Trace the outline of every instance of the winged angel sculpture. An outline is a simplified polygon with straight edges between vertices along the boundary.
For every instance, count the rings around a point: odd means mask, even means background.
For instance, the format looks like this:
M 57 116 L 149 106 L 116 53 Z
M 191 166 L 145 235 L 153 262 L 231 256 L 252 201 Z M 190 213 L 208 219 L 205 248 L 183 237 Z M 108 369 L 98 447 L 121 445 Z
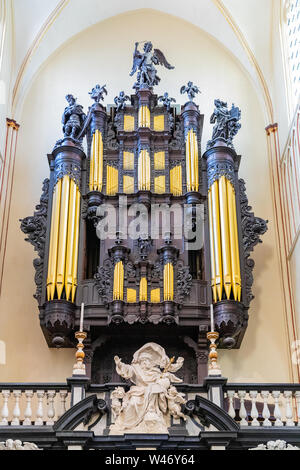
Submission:
M 133 57 L 133 66 L 131 71 L 130 76 L 133 76 L 137 71 L 137 81 L 132 88 L 136 89 L 149 88 L 159 84 L 160 80 L 157 74 L 157 71 L 154 65 L 161 65 L 165 66 L 165 67 L 170 70 L 175 68 L 169 64 L 164 55 L 158 48 L 153 50 L 153 46 L 151 42 L 145 42 L 143 49 L 144 52 L 140 52 L 138 49 L 138 45 L 141 43 L 135 42 L 135 49 Z

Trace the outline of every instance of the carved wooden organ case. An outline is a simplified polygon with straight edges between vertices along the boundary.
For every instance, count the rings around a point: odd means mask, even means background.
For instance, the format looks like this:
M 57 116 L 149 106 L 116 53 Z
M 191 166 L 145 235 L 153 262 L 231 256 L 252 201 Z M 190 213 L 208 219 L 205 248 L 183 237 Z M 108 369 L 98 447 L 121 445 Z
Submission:
M 34 260 L 36 293 L 40 314 L 40 323 L 49 347 L 73 347 L 74 333 L 78 329 L 81 303 L 85 304 L 84 329 L 89 332 L 86 347 L 86 358 L 89 372 L 96 383 L 118 380 L 114 372 L 113 357 L 116 352 L 125 360 L 146 341 L 156 341 L 172 353 L 183 356 L 186 362 L 181 376 L 186 383 L 199 383 L 207 373 L 207 332 L 210 328 L 209 304 L 214 303 L 215 327 L 220 334 L 219 348 L 239 348 L 247 326 L 249 305 L 252 299 L 253 269 L 254 263 L 249 255 L 266 229 L 266 222 L 254 216 L 248 204 L 244 181 L 238 178 L 240 158 L 224 138 L 216 139 L 201 158 L 201 142 L 204 117 L 195 103 L 189 100 L 183 107 L 159 105 L 152 88 L 137 90 L 126 106 L 106 108 L 96 100 L 85 119 L 86 153 L 80 139 L 69 134 L 59 141 L 49 156 L 50 180 L 44 180 L 42 198 L 33 216 L 22 220 L 21 228 L 38 253 L 38 258 Z M 188 206 L 193 226 L 204 221 L 203 248 L 187 251 L 185 235 L 176 239 L 174 223 L 168 233 L 158 230 L 156 237 L 141 232 L 137 239 L 131 239 L 122 229 L 118 206 L 124 205 L 131 221 L 130 208 L 135 204 L 143 204 L 150 228 L 153 204 Z M 103 240 L 98 239 L 96 228 L 102 218 L 98 210 L 103 204 L 109 204 L 116 209 L 114 237 Z

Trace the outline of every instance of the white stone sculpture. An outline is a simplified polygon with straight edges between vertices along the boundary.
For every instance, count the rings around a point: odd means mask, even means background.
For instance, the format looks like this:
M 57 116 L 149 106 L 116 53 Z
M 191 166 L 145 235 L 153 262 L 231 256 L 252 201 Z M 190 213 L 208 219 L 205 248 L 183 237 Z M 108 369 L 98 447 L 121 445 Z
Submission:
M 176 419 L 178 419 L 183 418 L 186 422 L 186 416 L 182 413 L 181 408 L 181 404 L 185 404 L 186 402 L 185 397 L 184 399 L 184 394 L 178 392 L 174 386 L 171 386 L 167 394 L 168 404 L 168 408 L 170 412 L 170 414 Z
M 174 358 L 170 359 L 166 354 L 164 349 L 156 343 L 147 343 L 134 354 L 131 365 L 124 364 L 118 356 L 115 356 L 116 369 L 119 375 L 126 379 L 129 379 L 134 384 L 126 394 L 124 393 L 121 405 L 120 390 L 116 389 L 112 394 L 112 398 L 114 401 L 113 412 L 116 419 L 115 423 L 110 426 L 110 435 L 117 435 L 131 433 L 160 434 L 168 434 L 168 427 L 170 424 L 170 416 L 174 416 L 177 419 L 185 416 L 181 413 L 180 404 L 186 403 L 183 394 L 177 392 L 176 388 L 170 384 L 175 383 L 179 383 L 183 381 L 172 373 L 177 371 L 182 367 L 184 359 L 180 357 L 174 364 Z
M 119 415 L 121 411 L 122 405 L 122 400 L 124 399 L 125 395 L 125 390 L 121 387 L 117 387 L 111 394 L 111 408 L 114 421 Z
M 300 450 L 299 448 L 286 443 L 285 441 L 281 440 L 277 440 L 275 441 L 270 441 L 266 444 L 261 444 L 256 448 L 248 449 L 251 450 L 272 450 L 270 451 L 279 450 Z
M 14 440 L 10 439 L 9 439 L 5 441 L 7 442 L 0 442 L 0 450 L 11 451 L 18 450 L 16 451 L 31 450 L 36 450 L 34 451 L 41 450 L 35 445 L 37 444 L 26 442 L 23 443 L 19 440 L 12 441 Z

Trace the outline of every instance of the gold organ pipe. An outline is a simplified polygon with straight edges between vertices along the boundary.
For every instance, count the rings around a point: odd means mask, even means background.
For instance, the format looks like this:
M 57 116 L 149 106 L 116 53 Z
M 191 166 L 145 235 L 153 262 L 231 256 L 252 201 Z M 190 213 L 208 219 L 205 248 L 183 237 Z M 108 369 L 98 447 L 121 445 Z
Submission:
M 71 178 L 70 183 L 69 211 L 68 218 L 68 223 L 67 246 L 66 262 L 65 275 L 65 282 L 66 300 L 69 301 L 71 294 L 72 288 L 74 284 L 73 273 L 73 265 L 74 245 L 74 241 L 75 225 L 76 221 L 75 217 L 76 213 L 76 184 Z
M 174 297 L 174 271 L 172 263 L 169 263 L 165 265 L 164 270 L 164 300 L 167 301 L 172 301 Z
M 224 288 L 226 293 L 227 299 L 230 299 L 230 296 L 232 284 L 231 255 L 231 247 L 229 229 L 229 217 L 228 206 L 227 183 L 227 179 L 223 175 L 219 180 L 219 191 L 220 213 L 221 236 L 222 250 L 223 274 L 224 284 Z
M 194 172 L 193 189 L 194 191 L 198 191 L 199 187 L 198 170 L 198 146 L 197 137 L 195 133 L 193 131 L 193 143 L 194 153 L 193 164 Z
M 241 297 L 241 280 L 240 269 L 239 248 L 238 237 L 237 220 L 236 207 L 235 192 L 233 186 L 229 180 L 227 180 L 228 203 L 229 215 L 230 238 L 231 252 L 232 276 L 233 289 L 234 299 L 240 301 Z
M 121 300 L 125 299 L 124 298 L 124 266 L 122 262 L 121 264 Z
M 94 170 L 95 152 L 95 134 L 93 134 L 92 150 L 92 154 L 90 160 L 90 174 L 89 187 L 90 191 L 93 191 L 94 189 Z
M 147 190 L 150 190 L 151 185 L 151 181 L 150 181 L 151 179 L 150 174 L 151 176 L 150 161 L 150 156 L 148 152 L 146 152 L 147 169 L 147 180 L 146 178 L 147 184 Z
M 209 221 L 210 242 L 211 262 L 211 282 L 213 294 L 213 298 L 214 302 L 217 302 L 217 295 L 216 278 L 215 257 L 214 239 L 213 218 L 212 198 L 211 191 L 211 187 L 208 192 L 208 199 Z
M 150 190 L 151 181 L 150 158 L 149 154 L 146 149 L 142 150 L 141 151 L 139 156 L 138 167 L 138 182 L 139 190 Z
M 62 186 L 61 204 L 60 215 L 59 237 L 58 250 L 57 273 L 56 285 L 57 289 L 58 298 L 60 301 L 64 285 L 65 277 L 66 248 L 68 221 L 69 200 L 70 178 L 67 174 L 63 177 Z
M 190 157 L 191 159 L 190 150 L 190 134 L 189 132 L 187 137 L 186 144 L 186 163 L 187 181 L 187 190 L 188 192 L 191 191 L 191 174 Z
M 107 187 L 106 189 L 107 195 L 115 195 L 118 190 L 118 170 L 113 167 L 109 166 L 107 166 Z
M 99 132 L 96 131 L 94 135 L 95 135 L 94 147 L 93 151 L 94 165 L 94 175 L 93 186 L 93 190 L 97 190 L 98 188 L 98 169 L 99 165 L 98 154 L 98 148 L 99 136 Z
M 222 261 L 221 242 L 220 221 L 219 194 L 218 181 L 215 181 L 211 188 L 212 203 L 213 225 L 214 246 L 215 256 L 215 267 L 216 285 L 219 302 L 222 300 L 223 281 L 222 272 Z
M 114 300 L 123 300 L 124 296 L 124 268 L 122 260 L 115 265 L 114 274 L 114 291 L 113 296 Z
M 90 161 L 90 180 L 89 187 L 90 191 L 102 191 L 103 183 L 103 142 L 102 133 L 97 129 L 93 135 L 92 149 L 92 153 Z
M 147 281 L 146 277 L 142 277 L 140 281 L 140 301 L 147 301 Z
M 190 183 L 191 191 L 195 190 L 194 189 L 194 184 L 195 178 L 194 169 L 195 151 L 194 142 L 194 138 L 193 131 L 191 130 L 189 135 L 190 139 L 190 169 L 191 179 Z
M 149 108 L 146 106 L 144 105 L 139 108 L 139 127 L 148 127 L 150 128 L 151 117 Z
M 118 300 L 118 264 L 116 264 L 114 270 L 114 287 L 113 298 L 114 300 Z
M 98 137 L 97 155 L 98 159 L 98 171 L 97 186 L 97 190 L 101 192 L 102 192 L 103 180 L 103 141 L 102 134 L 99 130 L 95 130 Z
M 179 165 L 170 170 L 170 190 L 173 195 L 178 196 L 182 195 L 182 178 L 181 165 Z
M 51 221 L 50 245 L 49 250 L 48 266 L 47 289 L 47 295 L 48 301 L 54 299 L 56 284 L 56 272 L 57 260 L 58 240 L 59 230 L 60 210 L 61 194 L 62 180 L 59 180 L 56 185 L 53 192 L 52 212 Z
M 74 235 L 73 253 L 72 268 L 72 301 L 74 304 L 76 292 L 78 282 L 77 277 L 78 262 L 79 240 L 80 218 L 80 208 L 81 196 L 79 188 L 76 185 L 76 208 L 75 212 Z
M 188 133 L 186 141 L 186 161 L 187 183 L 187 191 L 198 191 L 199 189 L 198 163 L 198 146 L 197 137 L 192 128 Z

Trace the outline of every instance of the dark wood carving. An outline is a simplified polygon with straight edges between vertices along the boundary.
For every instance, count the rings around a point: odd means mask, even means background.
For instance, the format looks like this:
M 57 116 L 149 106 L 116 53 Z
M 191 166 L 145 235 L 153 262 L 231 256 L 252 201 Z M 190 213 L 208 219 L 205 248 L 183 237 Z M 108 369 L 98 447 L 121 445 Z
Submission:
M 178 303 L 182 304 L 184 300 L 190 293 L 192 286 L 192 277 L 190 273 L 189 267 L 184 266 L 181 262 L 177 268 L 177 290 L 176 288 L 177 294 L 177 299 Z
M 254 279 L 253 276 L 253 271 L 255 264 L 254 260 L 250 258 L 250 254 L 258 243 L 262 243 L 261 236 L 266 233 L 268 221 L 255 216 L 253 212 L 251 212 L 252 207 L 248 203 L 248 199 L 246 193 L 246 185 L 244 179 L 239 179 L 240 204 L 241 210 L 241 223 L 243 239 L 243 244 L 245 261 L 246 293 L 247 304 L 249 305 L 254 296 L 252 292 L 252 287 Z
M 41 301 L 41 297 L 43 282 L 43 273 L 45 253 L 45 245 L 47 226 L 48 205 L 49 197 L 49 186 L 50 182 L 48 178 L 43 181 L 42 194 L 40 200 L 40 204 L 36 206 L 36 210 L 34 215 L 20 220 L 22 232 L 28 236 L 25 240 L 32 244 L 35 250 L 38 254 L 38 258 L 34 259 L 33 264 L 36 272 L 35 276 L 36 292 L 34 296 L 40 305 Z
M 98 290 L 99 295 L 105 304 L 106 304 L 112 301 L 113 287 L 113 281 L 112 283 L 113 275 L 113 266 L 111 260 L 107 259 L 101 267 L 98 267 L 98 271 L 94 276 Z

